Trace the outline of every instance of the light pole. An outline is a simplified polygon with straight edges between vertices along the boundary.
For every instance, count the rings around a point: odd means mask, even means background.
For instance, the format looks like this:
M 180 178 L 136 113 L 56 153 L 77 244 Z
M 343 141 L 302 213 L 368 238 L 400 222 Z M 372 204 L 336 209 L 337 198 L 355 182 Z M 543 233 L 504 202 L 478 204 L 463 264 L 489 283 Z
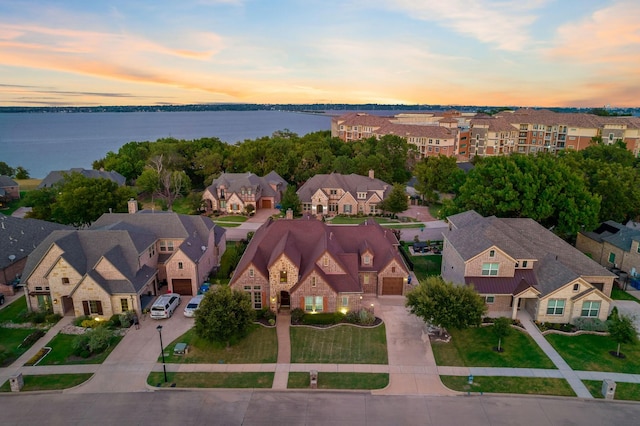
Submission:
M 163 367 L 164 375 L 164 382 L 166 383 L 168 382 L 164 354 L 162 338 L 162 325 L 158 325 L 156 328 L 159 333 L 160 339 L 161 350 Z

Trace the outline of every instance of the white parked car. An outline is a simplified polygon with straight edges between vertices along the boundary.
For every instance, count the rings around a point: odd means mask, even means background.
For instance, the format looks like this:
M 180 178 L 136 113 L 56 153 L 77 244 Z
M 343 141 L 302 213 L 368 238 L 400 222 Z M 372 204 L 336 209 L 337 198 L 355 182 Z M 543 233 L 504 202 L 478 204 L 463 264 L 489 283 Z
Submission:
M 170 293 L 159 296 L 152 306 L 150 313 L 150 318 L 157 319 L 170 318 L 180 304 L 181 301 L 180 294 Z
M 187 305 L 185 306 L 184 311 L 184 316 L 187 317 L 192 317 L 195 315 L 195 311 L 198 309 L 201 302 L 204 296 L 205 295 L 198 295 L 192 298 L 191 298 Z

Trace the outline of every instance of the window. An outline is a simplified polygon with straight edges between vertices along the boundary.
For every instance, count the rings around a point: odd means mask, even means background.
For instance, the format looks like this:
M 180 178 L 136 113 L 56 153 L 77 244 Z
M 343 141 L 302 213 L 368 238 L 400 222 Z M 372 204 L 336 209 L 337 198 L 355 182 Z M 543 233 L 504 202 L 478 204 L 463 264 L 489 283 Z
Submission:
M 348 296 L 342 296 L 341 299 L 341 306 L 343 307 L 347 307 L 348 305 Z
M 525 268 L 527 267 L 528 261 L 526 261 L 526 260 L 522 262 L 522 267 Z
M 329 203 L 329 211 L 332 212 L 338 212 L 338 204 L 336 203 Z
M 315 276 L 311 278 L 311 285 L 312 287 L 316 287 L 317 283 L 317 276 L 316 278 Z
M 485 298 L 485 303 L 488 304 L 493 304 L 495 300 L 495 296 L 493 295 L 486 295 Z
M 376 214 L 377 212 L 377 205 L 375 204 L 371 204 L 370 203 L 369 208 L 371 214 Z
M 164 240 L 166 241 L 161 241 L 160 246 L 160 251 L 167 251 L 171 252 L 174 250 L 173 241 L 168 241 Z
M 234 211 L 238 211 L 239 209 L 239 205 L 237 204 L 232 204 L 232 210 Z
M 640 253 L 640 242 L 638 243 L 637 252 Z
M 335 189 L 330 189 L 330 195 L 337 195 L 337 190 Z
M 489 257 L 495 257 L 495 250 L 490 250 L 489 255 Z
M 599 313 L 600 306 L 600 302 L 598 301 L 585 301 L 587 302 L 583 302 L 581 314 L 581 316 L 586 317 L 598 317 Z
M 283 283 L 287 282 L 287 271 L 285 270 L 281 270 L 280 273 L 280 282 Z
M 103 315 L 102 305 L 101 301 L 97 300 L 86 300 L 82 301 L 84 313 L 86 315 Z
M 363 259 L 363 263 L 366 265 L 369 265 L 371 262 L 371 256 L 367 254 L 368 255 L 364 255 Z
M 358 192 L 357 194 L 357 198 L 360 199 L 366 199 L 366 194 L 368 193 L 364 192 Z
M 391 271 L 393 273 L 397 272 L 396 271 L 396 267 L 394 266 L 392 266 Z
M 345 204 L 343 207 L 343 213 L 351 213 L 352 211 L 352 206 L 349 204 Z
M 547 308 L 547 315 L 563 315 L 565 303 L 565 299 L 551 299 L 548 301 Z
M 225 210 L 227 206 L 226 203 L 226 201 L 222 200 L 220 202 L 220 208 L 223 210 Z
M 480 273 L 484 276 L 494 276 L 498 275 L 499 264 L 497 263 L 483 263 L 482 268 L 482 272 Z
M 364 275 L 363 278 L 363 283 L 365 284 L 369 284 L 370 277 L 368 276 L 370 275 Z
M 608 257 L 608 261 L 611 263 L 615 264 L 615 253 L 611 252 L 610 252 Z
M 120 301 L 121 307 L 121 311 L 124 312 L 128 311 L 129 309 L 128 299 L 124 298 L 121 298 Z
M 329 265 L 329 260 L 328 256 L 324 256 L 323 259 L 323 266 L 328 267 Z
M 70 282 L 70 281 L 68 277 L 62 277 L 62 284 L 69 284 Z
M 577 283 L 573 285 L 573 292 L 577 292 L 579 291 L 580 285 Z
M 306 296 L 305 299 L 305 311 L 310 312 L 322 312 L 323 310 L 323 297 L 321 296 Z
M 263 305 L 261 286 L 254 286 L 246 285 L 243 287 L 245 292 L 249 293 L 254 309 L 262 309 Z
M 178 262 L 178 269 L 182 270 L 183 268 L 184 270 L 183 266 L 183 262 Z
M 249 271 L 249 277 L 254 277 L 254 275 L 255 273 L 253 268 L 250 268 Z

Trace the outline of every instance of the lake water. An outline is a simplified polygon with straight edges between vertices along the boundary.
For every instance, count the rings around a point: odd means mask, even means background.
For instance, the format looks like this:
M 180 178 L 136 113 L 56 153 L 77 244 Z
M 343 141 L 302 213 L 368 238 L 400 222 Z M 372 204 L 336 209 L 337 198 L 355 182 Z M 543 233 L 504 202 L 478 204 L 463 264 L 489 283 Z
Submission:
M 216 137 L 225 142 L 230 143 L 272 135 L 274 131 L 287 129 L 301 136 L 312 132 L 330 129 L 331 116 L 327 115 L 274 111 L 212 111 L 208 112 L 139 112 L 115 113 L 0 113 L 0 160 L 12 167 L 24 166 L 33 178 L 44 178 L 51 170 L 67 170 L 74 167 L 91 168 L 93 161 L 102 158 L 110 151 L 116 152 L 124 144 L 133 141 L 153 141 L 168 137 L 190 140 L 206 137 Z

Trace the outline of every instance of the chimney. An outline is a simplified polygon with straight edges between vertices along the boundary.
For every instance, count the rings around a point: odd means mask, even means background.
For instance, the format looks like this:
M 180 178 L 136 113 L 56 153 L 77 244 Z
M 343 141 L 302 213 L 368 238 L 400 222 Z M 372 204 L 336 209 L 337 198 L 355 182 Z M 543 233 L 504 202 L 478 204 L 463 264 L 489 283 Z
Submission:
M 293 213 L 291 208 L 289 208 L 286 210 L 286 214 L 285 218 L 288 219 L 293 219 Z
M 129 214 L 133 214 L 137 213 L 138 209 L 138 205 L 137 200 L 136 200 L 132 198 L 128 201 L 128 212 Z
M 372 169 L 370 169 L 368 173 L 369 178 L 372 180 L 375 178 L 374 175 L 374 170 Z

